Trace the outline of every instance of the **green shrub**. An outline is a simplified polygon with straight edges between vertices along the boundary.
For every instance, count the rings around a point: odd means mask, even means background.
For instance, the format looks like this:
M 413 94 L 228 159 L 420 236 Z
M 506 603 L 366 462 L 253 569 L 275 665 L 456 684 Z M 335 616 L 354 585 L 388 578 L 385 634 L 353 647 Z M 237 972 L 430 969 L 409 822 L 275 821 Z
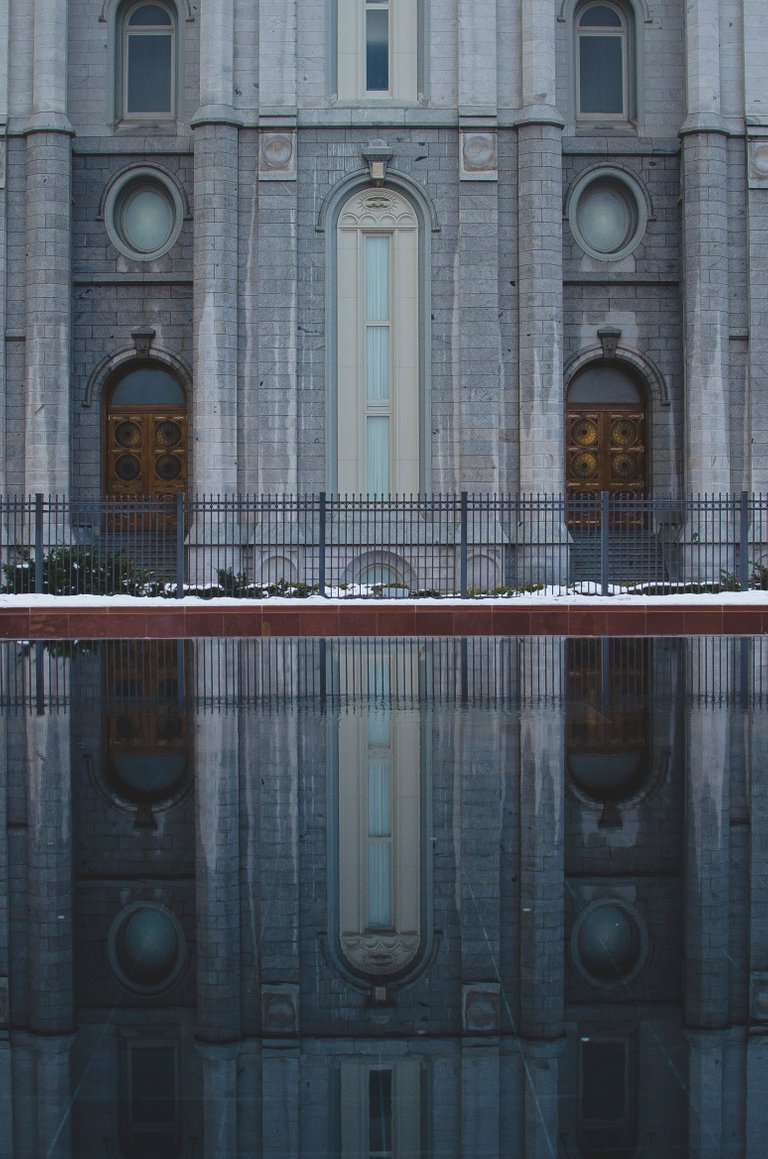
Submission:
M 42 558 L 42 593 L 53 595 L 113 595 L 117 594 L 144 595 L 162 594 L 163 585 L 151 573 L 138 570 L 131 561 L 118 554 L 101 553 L 97 549 L 80 547 L 62 547 L 53 549 Z M 3 565 L 4 582 L 0 590 L 7 594 L 22 594 L 35 592 L 35 566 L 28 552 L 23 552 L 18 560 Z

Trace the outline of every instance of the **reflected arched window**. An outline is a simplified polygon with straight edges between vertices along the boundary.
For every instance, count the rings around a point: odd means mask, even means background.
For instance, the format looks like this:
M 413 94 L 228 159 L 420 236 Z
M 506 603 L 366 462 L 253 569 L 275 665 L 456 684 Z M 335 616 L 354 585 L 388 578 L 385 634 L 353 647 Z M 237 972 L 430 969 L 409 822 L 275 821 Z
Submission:
M 345 976 L 383 994 L 390 984 L 411 980 L 424 963 L 431 947 L 427 864 L 427 801 L 421 717 L 418 699 L 418 647 L 394 653 L 394 645 L 373 644 L 361 651 L 353 647 L 351 655 L 338 655 L 339 677 L 333 683 L 340 690 L 340 708 L 334 722 L 336 757 L 336 803 L 333 827 L 335 882 L 328 925 L 333 931 L 331 954 Z
M 633 118 L 633 22 L 631 9 L 621 3 L 587 3 L 576 9 L 576 74 L 577 120 L 628 121 Z
M 124 5 L 119 18 L 119 116 L 124 120 L 173 119 L 176 114 L 176 39 L 177 17 L 175 7 L 169 3 L 139 3 Z

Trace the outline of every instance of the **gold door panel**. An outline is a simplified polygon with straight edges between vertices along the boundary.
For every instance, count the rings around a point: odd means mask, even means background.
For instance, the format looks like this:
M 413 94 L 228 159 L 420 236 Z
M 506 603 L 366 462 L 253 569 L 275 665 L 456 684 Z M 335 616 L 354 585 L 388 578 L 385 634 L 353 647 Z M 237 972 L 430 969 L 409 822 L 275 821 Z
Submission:
M 183 411 L 135 410 L 110 411 L 107 416 L 106 433 L 106 498 L 121 500 L 144 497 L 156 497 L 174 500 L 177 494 L 186 491 L 188 478 L 187 417 Z
M 606 491 L 617 497 L 641 499 L 645 496 L 647 487 L 645 427 L 645 414 L 639 409 L 626 407 L 594 406 L 568 409 L 566 415 L 566 491 L 574 502 L 571 508 L 571 522 L 594 523 L 598 521 L 600 492 Z

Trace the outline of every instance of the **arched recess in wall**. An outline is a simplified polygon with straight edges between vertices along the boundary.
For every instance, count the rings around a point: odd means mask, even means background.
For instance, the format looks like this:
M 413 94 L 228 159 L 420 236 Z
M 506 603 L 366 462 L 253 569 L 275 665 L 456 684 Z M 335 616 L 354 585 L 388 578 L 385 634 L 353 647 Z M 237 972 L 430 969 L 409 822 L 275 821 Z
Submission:
M 372 186 L 368 170 L 362 170 L 333 190 L 322 205 L 317 228 L 326 231 L 326 405 L 327 486 L 332 492 L 363 493 L 412 493 L 430 490 L 430 411 L 431 345 L 430 306 L 431 232 L 438 228 L 433 205 L 406 177 L 388 168 L 384 185 Z
M 142 495 L 164 497 L 170 501 L 187 488 L 189 432 L 188 415 L 192 375 L 185 363 L 175 355 L 151 345 L 151 332 L 135 331 L 135 346 L 126 347 L 103 360 L 92 374 L 86 390 L 84 405 L 89 407 L 97 397 L 102 405 L 103 491 L 109 498 L 126 499 Z M 148 338 L 146 351 L 141 350 L 141 338 Z
M 334 646 L 326 661 L 337 669 L 329 674 L 328 685 L 339 690 L 338 701 L 328 713 L 329 795 L 328 859 L 329 863 L 328 926 L 325 944 L 331 966 L 349 985 L 383 999 L 389 991 L 413 983 L 427 967 L 434 949 L 432 889 L 429 739 L 419 700 L 419 645 L 385 642 Z

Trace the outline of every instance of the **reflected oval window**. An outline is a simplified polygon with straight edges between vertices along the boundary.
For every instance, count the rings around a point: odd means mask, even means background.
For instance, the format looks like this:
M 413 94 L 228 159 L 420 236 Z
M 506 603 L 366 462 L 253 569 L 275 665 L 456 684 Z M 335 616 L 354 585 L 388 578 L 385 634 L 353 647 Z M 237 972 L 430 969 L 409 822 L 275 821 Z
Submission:
M 110 964 L 119 981 L 128 988 L 140 993 L 156 993 L 170 986 L 178 977 L 183 967 L 186 955 L 186 942 L 180 924 L 170 910 L 156 903 L 136 903 L 118 915 L 109 933 L 108 950 Z
M 572 958 L 578 970 L 592 984 L 609 986 L 628 981 L 637 974 L 644 964 L 647 954 L 647 937 L 641 917 L 619 901 L 602 901 L 589 906 L 580 916 L 575 924 L 571 942 Z
M 110 759 L 113 774 L 117 779 L 124 795 L 131 799 L 143 801 L 159 801 L 169 797 L 175 793 L 184 774 L 187 763 L 185 754 L 181 753 L 160 754 L 156 753 L 142 753 L 112 752 Z
M 599 802 L 624 802 L 642 791 L 647 770 L 647 758 L 645 750 L 635 749 L 619 753 L 570 753 L 567 758 L 568 772 L 575 786 L 588 796 Z

